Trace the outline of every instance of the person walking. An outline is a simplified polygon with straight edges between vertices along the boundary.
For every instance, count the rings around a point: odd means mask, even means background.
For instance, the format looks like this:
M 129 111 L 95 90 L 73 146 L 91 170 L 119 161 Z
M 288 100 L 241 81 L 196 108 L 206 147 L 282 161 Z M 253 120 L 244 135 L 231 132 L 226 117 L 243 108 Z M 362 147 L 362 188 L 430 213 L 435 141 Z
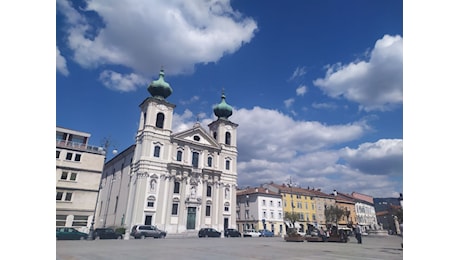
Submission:
M 358 225 L 356 225 L 355 230 L 355 236 L 358 242 L 358 244 L 362 244 L 362 231 L 360 226 Z

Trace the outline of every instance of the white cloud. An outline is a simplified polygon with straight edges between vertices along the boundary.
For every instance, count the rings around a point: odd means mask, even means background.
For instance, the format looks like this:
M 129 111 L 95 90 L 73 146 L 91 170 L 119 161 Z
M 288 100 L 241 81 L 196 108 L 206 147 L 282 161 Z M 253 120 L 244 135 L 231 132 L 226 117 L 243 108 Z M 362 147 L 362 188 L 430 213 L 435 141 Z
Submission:
M 296 90 L 297 97 L 298 96 L 304 96 L 304 95 L 307 91 L 307 86 L 305 85 L 300 85 Z
M 188 100 L 183 101 L 185 100 L 183 100 L 179 101 L 181 105 L 187 105 L 197 102 L 200 98 L 201 97 L 195 95 L 193 96 Z
M 328 95 L 335 98 L 342 97 L 360 104 L 360 109 L 367 111 L 378 110 L 383 111 L 390 110 L 396 106 L 402 104 L 403 74 L 403 39 L 400 35 L 394 36 L 386 35 L 381 39 L 377 40 L 373 50 L 371 52 L 369 61 L 358 61 L 344 65 L 339 63 L 329 66 L 324 78 L 318 78 L 312 83 L 321 89 Z
M 291 99 L 284 100 L 284 104 L 286 108 L 290 108 L 293 104 L 295 100 L 293 99 L 295 98 L 289 98 Z
M 203 63 L 216 62 L 226 54 L 231 54 L 238 50 L 242 45 L 251 41 L 257 29 L 257 24 L 253 19 L 244 17 L 241 13 L 231 7 L 229 0 L 217 1 L 192 1 L 160 0 L 153 2 L 149 0 L 121 0 L 113 2 L 109 5 L 106 1 L 100 0 L 89 1 L 86 7 L 72 7 L 68 1 L 57 0 L 57 10 L 67 18 L 67 35 L 68 46 L 73 52 L 73 60 L 84 68 L 96 68 L 100 66 L 115 65 L 123 66 L 145 77 L 163 66 L 169 75 L 193 72 L 195 63 Z M 101 23 L 97 24 L 94 13 L 100 17 Z M 91 14 L 91 19 L 87 18 L 86 14 Z
M 57 71 L 58 71 L 65 76 L 67 76 L 69 75 L 69 71 L 68 71 L 66 59 L 60 54 L 60 51 L 56 45 L 56 67 Z
M 231 121 L 239 124 L 237 136 L 238 154 L 238 183 L 239 187 L 250 186 L 255 186 L 272 181 L 278 183 L 286 183 L 289 176 L 302 187 L 321 188 L 323 192 L 329 193 L 336 189 L 343 192 L 357 191 L 374 196 L 393 196 L 402 190 L 398 190 L 398 182 L 391 178 L 395 176 L 402 176 L 402 168 L 384 166 L 382 163 L 397 163 L 402 161 L 402 140 L 380 140 L 375 143 L 366 143 L 361 145 L 356 149 L 339 146 L 341 144 L 357 140 L 363 136 L 370 127 L 363 121 L 340 125 L 326 125 L 312 121 L 296 121 L 289 116 L 278 111 L 257 107 L 250 109 L 235 109 Z M 196 117 L 188 109 L 182 115 L 174 114 L 174 132 L 189 129 L 196 121 Z M 202 114 L 200 122 L 205 129 L 214 118 L 210 117 L 206 118 Z
M 294 80 L 292 79 L 298 78 L 306 74 L 306 68 L 304 67 L 297 67 L 289 79 L 290 80 Z
M 148 80 L 138 75 L 133 73 L 129 74 L 121 74 L 113 71 L 105 70 L 100 74 L 99 79 L 106 88 L 122 92 L 127 92 L 135 90 L 137 85 L 144 85 L 144 86 L 148 84 Z

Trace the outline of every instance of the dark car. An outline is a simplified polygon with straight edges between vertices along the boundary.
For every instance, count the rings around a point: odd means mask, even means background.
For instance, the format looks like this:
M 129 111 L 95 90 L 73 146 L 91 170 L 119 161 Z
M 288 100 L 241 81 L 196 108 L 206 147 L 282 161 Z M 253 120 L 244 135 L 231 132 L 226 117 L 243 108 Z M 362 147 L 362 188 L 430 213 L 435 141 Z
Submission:
M 218 231 L 213 228 L 201 228 L 198 233 L 198 237 L 219 237 L 221 236 L 221 232 Z
M 93 239 L 97 240 L 98 239 L 122 239 L 123 235 L 115 232 L 112 228 L 96 228 L 93 233 Z
M 226 237 L 241 237 L 241 233 L 238 230 L 229 228 L 225 230 L 224 235 Z
M 259 233 L 260 233 L 260 237 L 274 237 L 274 233 L 272 231 L 264 229 L 265 230 L 260 230 Z
M 132 227 L 130 235 L 134 237 L 136 239 L 141 238 L 139 239 L 143 239 L 147 237 L 160 238 L 165 238 L 166 236 L 166 232 L 157 228 L 156 226 L 150 225 L 136 225 Z
M 77 230 L 75 228 L 69 227 L 56 227 L 56 239 L 59 240 L 85 240 L 88 238 L 88 234 Z

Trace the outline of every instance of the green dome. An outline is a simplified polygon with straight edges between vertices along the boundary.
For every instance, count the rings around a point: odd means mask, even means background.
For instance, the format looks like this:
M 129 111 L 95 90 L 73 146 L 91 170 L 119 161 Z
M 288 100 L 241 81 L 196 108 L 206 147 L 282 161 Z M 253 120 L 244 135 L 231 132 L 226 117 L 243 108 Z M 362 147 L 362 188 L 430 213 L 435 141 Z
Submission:
M 221 100 L 221 102 L 213 107 L 214 114 L 220 119 L 228 119 L 232 114 L 232 107 L 226 103 L 224 93 L 222 93 Z
M 149 93 L 155 98 L 164 100 L 165 99 L 172 94 L 172 89 L 169 84 L 165 81 L 164 80 L 164 73 L 163 69 L 162 69 L 159 74 L 159 78 L 151 83 L 148 88 Z

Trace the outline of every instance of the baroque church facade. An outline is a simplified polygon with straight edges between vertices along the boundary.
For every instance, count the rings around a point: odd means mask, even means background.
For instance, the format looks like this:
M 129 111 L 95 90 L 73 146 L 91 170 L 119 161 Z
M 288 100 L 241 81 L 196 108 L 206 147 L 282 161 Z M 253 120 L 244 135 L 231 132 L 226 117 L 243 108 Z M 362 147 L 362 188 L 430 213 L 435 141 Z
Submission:
M 172 88 L 164 79 L 164 73 L 161 69 L 158 79 L 149 84 L 147 91 L 152 95 L 140 103 L 140 119 L 135 143 L 106 163 L 101 178 L 99 197 L 96 205 L 94 227 L 126 227 L 125 239 L 129 239 L 130 228 L 135 225 L 155 225 L 171 234 L 196 234 L 200 228 L 211 227 L 221 231 L 227 228 L 236 228 L 237 148 L 237 125 L 228 119 L 232 114 L 232 107 L 227 104 L 225 96 L 222 92 L 221 101 L 212 108 L 216 118 L 206 129 L 197 122 L 191 129 L 175 133 L 172 130 L 173 114 L 175 106 L 166 100 L 172 93 Z

